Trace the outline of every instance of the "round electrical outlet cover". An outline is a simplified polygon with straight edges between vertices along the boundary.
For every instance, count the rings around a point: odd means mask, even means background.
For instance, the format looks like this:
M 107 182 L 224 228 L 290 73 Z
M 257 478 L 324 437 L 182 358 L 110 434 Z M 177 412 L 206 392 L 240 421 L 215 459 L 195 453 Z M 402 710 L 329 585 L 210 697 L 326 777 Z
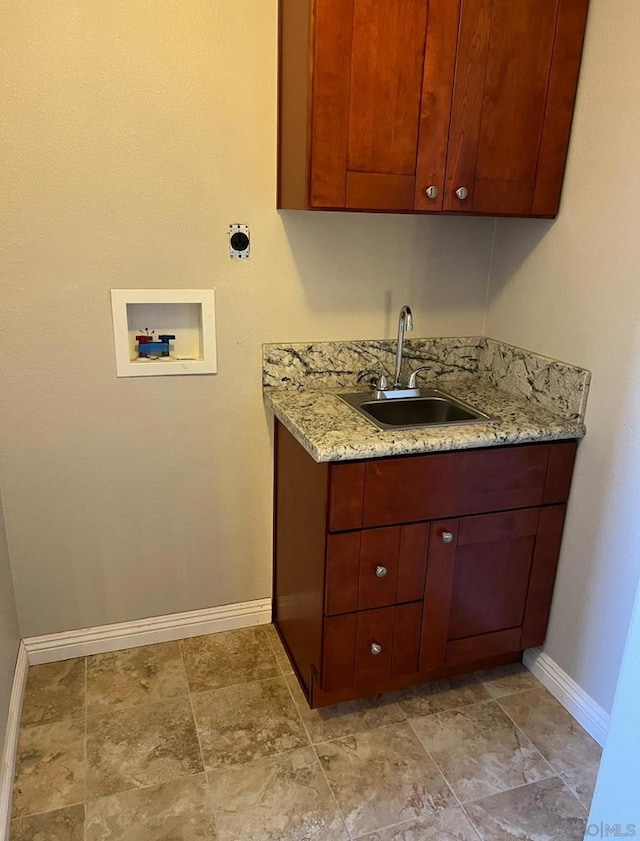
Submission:
M 245 233 L 241 232 L 237 232 L 232 235 L 230 239 L 230 243 L 233 249 L 237 251 L 244 251 L 248 248 L 249 244 L 249 237 Z

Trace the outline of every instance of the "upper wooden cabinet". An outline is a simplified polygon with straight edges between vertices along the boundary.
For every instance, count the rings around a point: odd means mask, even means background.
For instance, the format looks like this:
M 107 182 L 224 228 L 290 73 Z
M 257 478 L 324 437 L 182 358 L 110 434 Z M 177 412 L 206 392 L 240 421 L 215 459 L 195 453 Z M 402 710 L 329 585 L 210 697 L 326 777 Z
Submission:
M 279 207 L 293 209 L 330 209 L 461 213 L 552 217 L 558 212 L 575 98 L 589 0 L 280 0 Z

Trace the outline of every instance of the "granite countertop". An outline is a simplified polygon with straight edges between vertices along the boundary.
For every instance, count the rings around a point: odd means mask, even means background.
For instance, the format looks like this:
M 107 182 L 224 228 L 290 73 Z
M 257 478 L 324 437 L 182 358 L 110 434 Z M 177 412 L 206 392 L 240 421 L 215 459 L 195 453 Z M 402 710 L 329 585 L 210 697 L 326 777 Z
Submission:
M 380 430 L 336 396 L 341 392 L 367 390 L 356 382 L 364 371 L 389 369 L 393 355 L 393 343 L 384 341 L 298 345 L 265 345 L 263 375 L 265 404 L 317 462 L 328 462 L 578 438 L 585 434 L 584 416 L 590 376 L 588 371 L 487 339 L 474 337 L 470 339 L 413 340 L 407 343 L 407 371 L 426 363 L 432 369 L 419 385 L 423 388 L 437 388 L 489 414 L 493 420 L 400 430 Z

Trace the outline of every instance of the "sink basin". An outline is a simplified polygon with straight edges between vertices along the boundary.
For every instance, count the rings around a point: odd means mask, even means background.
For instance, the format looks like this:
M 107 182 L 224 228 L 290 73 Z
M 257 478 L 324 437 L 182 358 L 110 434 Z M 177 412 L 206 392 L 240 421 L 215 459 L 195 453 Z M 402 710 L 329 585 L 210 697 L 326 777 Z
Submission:
M 475 408 L 437 390 L 421 390 L 418 397 L 387 399 L 372 399 L 370 393 L 352 393 L 339 395 L 341 399 L 379 428 L 384 429 L 403 429 L 430 426 L 450 425 L 488 420 L 489 416 Z

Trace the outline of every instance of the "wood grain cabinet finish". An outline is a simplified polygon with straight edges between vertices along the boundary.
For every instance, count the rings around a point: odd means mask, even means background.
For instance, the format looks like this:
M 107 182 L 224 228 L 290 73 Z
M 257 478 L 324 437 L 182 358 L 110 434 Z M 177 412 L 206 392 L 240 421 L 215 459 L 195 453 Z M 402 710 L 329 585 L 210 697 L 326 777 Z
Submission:
M 310 704 L 317 707 L 520 659 L 523 649 L 543 644 L 548 618 L 576 447 L 573 441 L 326 464 L 317 464 L 276 420 L 275 534 L 274 539 L 274 620 Z
M 589 0 L 311 0 L 280 0 L 279 171 L 278 207 L 294 209 L 331 209 L 553 217 L 558 211 L 577 85 Z
M 395 604 L 423 599 L 428 546 L 429 525 L 425 523 L 353 532 L 328 534 L 326 553 L 325 614 L 331 615 L 383 607 Z

